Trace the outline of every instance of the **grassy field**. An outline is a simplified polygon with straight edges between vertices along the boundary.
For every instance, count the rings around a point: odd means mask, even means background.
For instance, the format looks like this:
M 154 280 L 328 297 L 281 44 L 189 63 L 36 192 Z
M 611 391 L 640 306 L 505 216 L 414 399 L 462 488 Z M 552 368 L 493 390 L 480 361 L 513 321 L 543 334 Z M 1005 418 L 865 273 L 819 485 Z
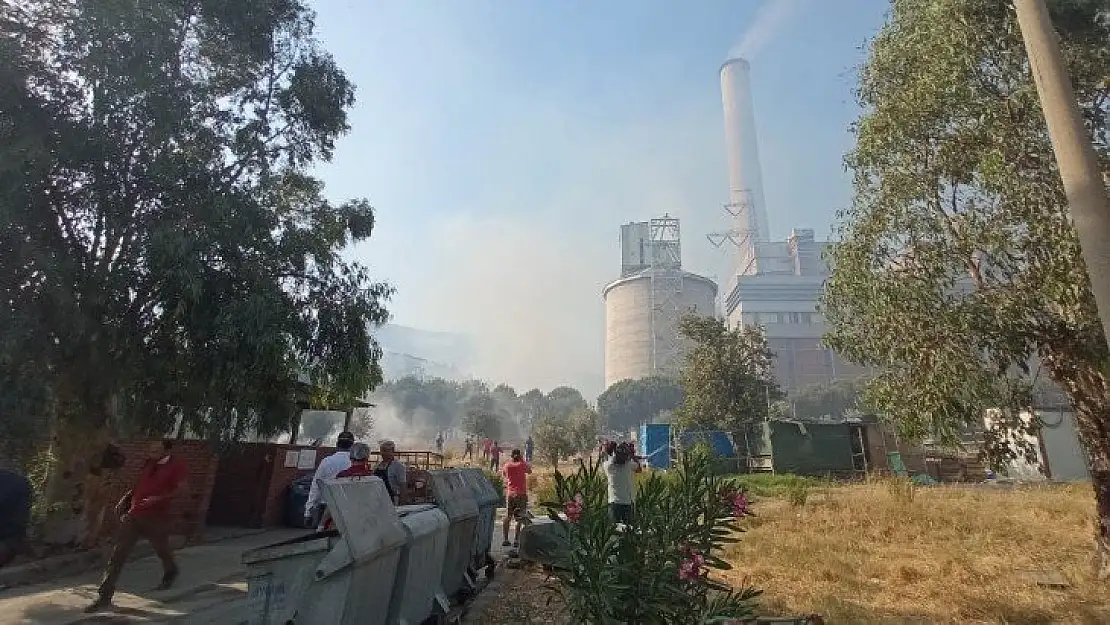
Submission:
M 736 584 L 744 580 L 765 591 L 763 612 L 773 614 L 820 613 L 831 623 L 985 623 L 1030 624 L 1053 623 L 1110 623 L 1110 593 L 1088 577 L 1093 499 L 1089 486 L 1044 486 L 1008 490 L 967 486 L 912 487 L 897 481 L 835 486 L 816 482 L 757 476 L 751 483 L 752 491 L 763 496 L 740 544 L 734 546 L 728 558 L 735 568 L 727 577 Z M 1072 585 L 1065 589 L 1040 588 L 1030 576 L 1031 571 L 1058 571 Z

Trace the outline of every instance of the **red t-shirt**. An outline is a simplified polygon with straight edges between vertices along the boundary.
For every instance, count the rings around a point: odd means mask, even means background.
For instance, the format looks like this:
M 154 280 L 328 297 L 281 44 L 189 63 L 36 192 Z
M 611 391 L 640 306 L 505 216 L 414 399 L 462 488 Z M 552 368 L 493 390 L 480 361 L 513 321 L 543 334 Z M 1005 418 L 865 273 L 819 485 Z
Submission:
M 367 463 L 360 463 L 358 464 L 352 464 L 349 468 L 339 472 L 336 476 L 336 478 L 370 476 L 374 475 L 373 470 L 369 467 Z
M 172 508 L 172 500 L 168 498 L 143 506 L 141 504 L 145 498 L 156 496 L 160 497 L 170 494 L 184 481 L 187 475 L 187 468 L 184 462 L 171 456 L 163 463 L 156 461 L 148 461 L 141 471 L 138 482 L 132 493 L 132 501 L 129 515 L 134 516 L 165 517 L 170 515 Z
M 530 469 L 529 465 L 523 461 L 511 461 L 502 466 L 502 473 L 506 481 L 506 496 L 518 496 L 527 494 L 527 475 Z

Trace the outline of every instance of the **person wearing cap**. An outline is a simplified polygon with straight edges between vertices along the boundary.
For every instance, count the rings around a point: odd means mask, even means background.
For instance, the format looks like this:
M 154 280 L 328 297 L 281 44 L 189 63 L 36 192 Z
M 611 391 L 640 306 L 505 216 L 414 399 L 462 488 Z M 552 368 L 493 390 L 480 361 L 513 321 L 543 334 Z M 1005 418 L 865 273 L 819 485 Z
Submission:
M 339 472 L 335 477 L 338 479 L 349 478 L 353 480 L 357 480 L 361 478 L 374 475 L 368 464 L 370 453 L 370 448 L 368 444 L 357 442 L 352 445 L 349 453 L 350 461 L 350 467 Z M 322 520 L 320 530 L 327 531 L 334 527 L 334 523 L 330 515 L 325 511 L 322 516 Z
M 349 453 L 350 461 L 350 467 L 338 473 L 335 478 L 351 478 L 375 475 L 373 471 L 369 466 L 370 448 L 368 444 L 357 442 L 352 445 Z
M 313 478 L 305 508 L 305 527 L 316 527 L 319 523 L 322 514 L 321 493 L 320 487 L 325 480 L 333 479 L 342 471 L 348 469 L 351 465 L 350 451 L 355 441 L 354 436 L 350 431 L 343 431 L 337 438 L 336 447 L 337 451 L 323 459 L 317 467 Z
M 407 484 L 407 468 L 395 456 L 396 452 L 395 443 L 391 440 L 383 440 L 379 446 L 381 459 L 372 473 L 383 481 L 389 494 L 396 506 L 400 501 L 404 496 Z

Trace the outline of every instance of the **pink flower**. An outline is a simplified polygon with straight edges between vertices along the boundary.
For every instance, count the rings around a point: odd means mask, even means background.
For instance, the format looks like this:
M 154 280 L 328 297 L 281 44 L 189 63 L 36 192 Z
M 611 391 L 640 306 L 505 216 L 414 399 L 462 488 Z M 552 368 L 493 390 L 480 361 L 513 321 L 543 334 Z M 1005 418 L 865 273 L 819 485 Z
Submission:
M 688 547 L 683 548 L 686 557 L 679 563 L 679 578 L 685 581 L 693 581 L 699 579 L 702 575 L 702 570 L 705 565 L 705 560 L 703 556 Z
M 741 517 L 750 515 L 749 501 L 745 493 L 739 491 L 735 496 L 732 502 L 733 517 Z
M 581 517 L 582 511 L 584 504 L 584 500 L 581 494 L 576 494 L 573 500 L 569 501 L 564 504 L 564 510 L 568 520 L 573 523 L 577 522 Z

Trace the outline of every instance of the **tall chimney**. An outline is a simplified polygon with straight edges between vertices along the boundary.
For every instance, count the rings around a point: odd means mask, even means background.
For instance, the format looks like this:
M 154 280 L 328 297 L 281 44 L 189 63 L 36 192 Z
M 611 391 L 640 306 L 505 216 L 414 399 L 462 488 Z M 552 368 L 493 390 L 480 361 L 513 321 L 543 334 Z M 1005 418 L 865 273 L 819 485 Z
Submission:
M 750 84 L 750 63 L 741 57 L 725 61 L 720 70 L 730 195 L 734 214 L 741 207 L 734 226 L 737 230 L 750 232 L 752 241 L 769 241 L 768 220 L 764 197 L 753 106 Z M 741 250 L 742 257 L 746 250 Z

